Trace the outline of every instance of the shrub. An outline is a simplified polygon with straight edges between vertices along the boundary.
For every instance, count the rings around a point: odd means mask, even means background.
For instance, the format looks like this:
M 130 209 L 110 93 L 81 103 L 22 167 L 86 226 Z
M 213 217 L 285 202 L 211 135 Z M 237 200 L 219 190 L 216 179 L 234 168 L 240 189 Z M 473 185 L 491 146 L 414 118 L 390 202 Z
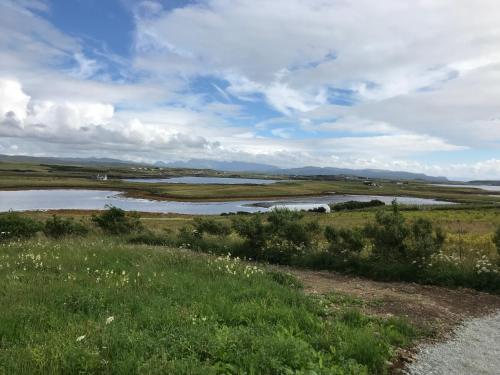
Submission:
M 88 228 L 82 223 L 75 222 L 71 217 L 66 219 L 53 215 L 52 218 L 48 219 L 45 223 L 43 230 L 44 234 L 48 237 L 55 238 L 59 238 L 70 235 L 84 235 L 89 232 Z
M 365 243 L 362 232 L 358 230 L 344 229 L 337 229 L 330 226 L 325 228 L 324 236 L 329 243 L 328 251 L 333 254 L 341 257 L 345 259 L 359 256 L 359 253 L 363 250 Z
M 379 200 L 372 200 L 368 202 L 350 201 L 344 202 L 330 205 L 331 210 L 336 211 L 351 210 L 367 208 L 374 207 L 384 206 L 386 204 L 385 203 Z
M 326 208 L 322 206 L 318 206 L 320 207 L 316 207 L 308 210 L 308 212 L 321 213 L 326 213 Z
M 5 239 L 14 239 L 29 238 L 34 236 L 38 232 L 42 229 L 42 224 L 35 220 L 17 213 L 9 212 L 9 213 L 0 215 L 0 240 Z
M 430 257 L 440 251 L 443 245 L 445 237 L 440 229 L 434 230 L 432 223 L 428 220 L 424 219 L 419 219 L 410 225 L 405 220 L 402 214 L 400 213 L 398 204 L 393 200 L 392 207 L 392 212 L 388 213 L 387 212 L 379 211 L 376 216 L 376 223 L 365 227 L 365 232 L 368 237 L 372 239 L 373 245 L 372 258 L 377 261 L 403 263 L 409 263 L 417 266 L 421 268 L 426 264 Z
M 92 215 L 92 221 L 106 233 L 111 234 L 124 234 L 140 230 L 142 227 L 137 213 L 127 213 L 122 209 L 112 206 L 107 206 L 107 209 L 98 215 Z
M 419 218 L 410 227 L 408 239 L 406 244 L 408 248 L 407 252 L 408 260 L 414 264 L 417 264 L 420 268 L 427 264 L 431 256 L 439 252 L 443 245 L 445 240 L 445 237 L 442 231 L 438 229 L 434 231 L 432 223 L 428 220 Z
M 300 222 L 304 215 L 302 212 L 287 210 L 289 209 L 274 209 L 269 215 L 267 220 L 269 224 L 266 229 L 268 233 L 269 237 L 276 237 L 290 242 L 295 245 L 310 245 L 312 239 L 315 234 L 319 233 L 319 224 L 315 221 L 306 223 Z
M 297 244 L 291 241 L 281 238 L 274 237 L 265 242 L 260 254 L 260 259 L 275 264 L 279 264 L 288 265 L 292 263 L 292 260 L 306 253 L 305 245 L 302 243 Z
M 265 223 L 262 219 L 262 215 L 258 214 L 245 218 L 238 217 L 233 220 L 233 228 L 239 235 L 245 239 L 245 246 L 248 256 L 261 260 L 283 264 L 289 264 L 291 260 L 304 252 L 306 248 L 310 245 L 314 235 L 319 232 L 319 225 L 315 222 L 304 223 L 300 220 L 305 216 L 302 212 L 292 211 L 285 209 L 278 209 L 270 212 Z
M 170 237 L 166 235 L 161 235 L 148 231 L 135 234 L 128 238 L 127 242 L 133 244 L 140 244 L 156 246 L 171 246 L 174 242 Z
M 407 249 L 405 241 L 409 234 L 409 230 L 404 218 L 400 212 L 397 202 L 393 200 L 392 207 L 392 212 L 388 213 L 383 211 L 378 211 L 375 220 L 375 224 L 370 224 L 365 227 L 365 234 L 372 239 L 373 245 L 373 250 L 372 257 L 379 260 L 388 261 L 392 261 L 401 260 L 405 258 L 407 254 Z
M 217 221 L 213 219 L 207 218 L 196 217 L 194 220 L 194 226 L 197 232 L 201 235 L 205 233 L 212 235 L 221 236 L 228 236 L 231 232 L 231 227 L 223 222 Z
M 500 256 L 500 226 L 499 226 L 496 231 L 493 240 L 494 241 L 497 251 L 497 255 Z
M 258 256 L 259 251 L 265 243 L 266 239 L 266 230 L 262 220 L 262 216 L 260 214 L 256 214 L 249 217 L 250 218 L 237 217 L 233 220 L 232 224 L 233 228 L 241 237 L 245 239 L 248 247 L 253 250 L 254 254 L 249 254 L 249 256 L 254 257 Z

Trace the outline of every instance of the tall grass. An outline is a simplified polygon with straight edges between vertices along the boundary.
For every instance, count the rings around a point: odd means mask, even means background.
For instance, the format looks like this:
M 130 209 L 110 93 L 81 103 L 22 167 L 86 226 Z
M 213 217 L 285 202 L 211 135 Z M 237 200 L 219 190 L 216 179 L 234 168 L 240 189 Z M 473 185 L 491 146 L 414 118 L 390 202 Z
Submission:
M 323 299 L 305 296 L 290 276 L 265 272 L 256 266 L 232 258 L 207 256 L 181 250 L 124 244 L 115 238 L 89 237 L 82 241 L 58 240 L 3 242 L 0 249 L 0 374 L 281 374 L 296 373 L 335 374 L 381 374 L 387 371 L 387 362 L 393 355 L 395 346 L 406 345 L 416 335 L 409 326 L 398 321 L 373 319 L 357 313 L 332 310 Z

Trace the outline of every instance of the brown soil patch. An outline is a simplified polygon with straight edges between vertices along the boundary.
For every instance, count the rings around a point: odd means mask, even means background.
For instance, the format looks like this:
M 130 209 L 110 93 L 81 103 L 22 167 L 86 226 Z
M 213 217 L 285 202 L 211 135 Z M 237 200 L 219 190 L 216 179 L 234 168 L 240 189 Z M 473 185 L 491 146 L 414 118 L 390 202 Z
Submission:
M 362 308 L 368 313 L 375 315 L 404 317 L 420 328 L 432 329 L 436 337 L 448 332 L 463 320 L 467 318 L 483 316 L 500 309 L 500 296 L 484 293 L 469 289 L 453 289 L 400 282 L 381 282 L 357 277 L 342 275 L 334 272 L 302 270 L 289 268 L 287 271 L 294 275 L 304 283 L 305 291 L 309 293 L 325 294 L 335 292 L 354 296 L 368 303 Z
M 443 341 L 456 326 L 466 319 L 484 316 L 500 309 L 500 296 L 484 293 L 469 289 L 453 289 L 400 282 L 382 282 L 325 271 L 316 271 L 288 268 L 282 269 L 295 276 L 303 282 L 305 292 L 312 294 L 326 294 L 334 292 L 352 296 L 360 299 L 365 302 L 361 307 L 362 311 L 370 315 L 389 317 L 393 316 L 406 318 L 417 327 L 423 329 L 430 334 L 424 341 L 429 342 Z M 407 349 L 400 349 L 390 369 L 391 374 L 401 374 L 406 363 L 413 361 L 418 343 L 415 343 L 415 347 Z

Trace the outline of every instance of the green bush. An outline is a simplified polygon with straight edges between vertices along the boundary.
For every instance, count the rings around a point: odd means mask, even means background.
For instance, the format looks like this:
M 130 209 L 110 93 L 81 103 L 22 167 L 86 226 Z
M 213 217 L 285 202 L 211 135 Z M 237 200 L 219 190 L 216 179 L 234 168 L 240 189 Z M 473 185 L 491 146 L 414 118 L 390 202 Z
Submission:
M 134 234 L 128 238 L 127 242 L 133 244 L 142 244 L 156 246 L 170 246 L 174 244 L 174 242 L 169 236 L 157 234 L 149 231 L 145 231 L 140 233 Z
M 273 264 L 280 264 L 287 265 L 291 264 L 293 260 L 295 260 L 306 253 L 306 248 L 304 244 L 297 244 L 284 238 L 272 237 L 271 239 L 266 241 L 263 247 L 260 252 L 260 260 L 264 260 Z
M 48 237 L 55 238 L 60 238 L 65 236 L 74 235 L 84 235 L 88 234 L 89 230 L 83 223 L 76 222 L 71 218 L 63 218 L 53 215 L 51 219 L 46 220 L 43 230 L 44 234 Z
M 325 207 L 321 206 L 317 207 L 307 210 L 309 211 L 307 212 L 320 213 L 326 213 L 327 211 Z
M 259 254 L 260 250 L 264 246 L 267 236 L 266 229 L 262 220 L 262 216 L 260 214 L 256 214 L 246 218 L 238 216 L 233 219 L 232 226 L 236 233 L 238 233 L 241 237 L 245 239 L 248 248 L 253 252 L 248 255 L 252 258 L 257 258 Z
M 427 264 L 431 256 L 441 250 L 445 240 L 445 236 L 440 228 L 434 230 L 432 223 L 428 220 L 420 218 L 410 225 L 409 235 L 406 244 L 408 248 L 407 260 L 413 264 L 417 264 L 421 268 Z
M 279 239 L 288 241 L 294 245 L 301 246 L 309 246 L 315 234 L 319 234 L 319 224 L 315 221 L 305 223 L 301 221 L 304 216 L 303 212 L 293 211 L 286 209 L 274 209 L 268 216 L 267 220 L 269 224 L 266 228 L 268 234 L 268 238 L 274 237 Z
M 338 211 L 351 210 L 362 209 L 366 208 L 383 206 L 386 204 L 385 203 L 379 200 L 372 200 L 368 202 L 353 201 L 349 201 L 335 204 L 330 204 L 330 207 L 332 211 Z
M 373 248 L 371 256 L 374 260 L 382 262 L 408 263 L 420 268 L 424 266 L 432 255 L 441 250 L 445 238 L 440 229 L 435 230 L 431 222 L 425 219 L 418 219 L 413 224 L 408 224 L 400 211 L 397 203 L 393 200 L 391 213 L 380 211 L 376 213 L 376 223 L 365 226 L 365 234 L 372 240 Z
M 7 239 L 14 239 L 29 238 L 34 236 L 42 229 L 42 225 L 40 222 L 18 213 L 12 212 L 0 215 L 0 240 Z
M 116 235 L 119 234 L 125 234 L 138 231 L 142 229 L 138 214 L 136 213 L 127 213 L 122 209 L 112 206 L 107 206 L 107 209 L 98 215 L 93 215 L 92 220 L 103 232 Z
M 231 232 L 231 227 L 225 223 L 209 218 L 196 217 L 194 220 L 194 225 L 195 229 L 201 236 L 205 233 L 212 235 L 221 236 L 228 236 Z
M 497 251 L 497 256 L 499 256 L 500 258 L 500 225 L 496 230 L 493 240 L 495 244 Z
M 265 223 L 262 219 L 262 215 L 257 214 L 247 218 L 238 217 L 233 220 L 233 228 L 239 235 L 245 239 L 245 247 L 247 250 L 247 256 L 260 260 L 282 264 L 289 264 L 295 258 L 303 254 L 310 245 L 315 234 L 319 233 L 319 226 L 317 222 L 310 222 L 304 223 L 302 220 L 305 215 L 301 212 L 284 209 L 278 209 L 270 212 Z
M 363 249 L 365 245 L 364 237 L 362 231 L 351 229 L 339 229 L 329 226 L 325 228 L 324 236 L 329 243 L 328 251 L 334 255 L 341 257 L 345 259 L 359 256 L 359 254 Z
M 407 249 L 405 241 L 409 234 L 409 229 L 402 214 L 400 213 L 398 203 L 393 200 L 392 207 L 392 212 L 379 211 L 377 212 L 374 224 L 369 224 L 365 226 L 365 234 L 373 241 L 373 248 L 372 257 L 378 260 L 387 261 L 400 261 L 406 257 L 407 253 Z

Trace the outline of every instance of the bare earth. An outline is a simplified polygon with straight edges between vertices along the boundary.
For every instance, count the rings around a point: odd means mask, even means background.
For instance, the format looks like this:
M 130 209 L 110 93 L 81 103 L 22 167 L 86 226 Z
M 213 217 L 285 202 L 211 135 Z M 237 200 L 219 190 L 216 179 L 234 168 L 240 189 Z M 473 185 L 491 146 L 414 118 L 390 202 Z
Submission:
M 469 323 L 486 330 L 490 327 L 500 329 L 500 325 L 497 321 L 493 327 L 488 320 L 488 316 L 500 310 L 500 296 L 492 295 L 468 289 L 451 289 L 440 287 L 398 282 L 381 282 L 323 271 L 315 271 L 287 268 L 286 271 L 294 275 L 303 282 L 306 293 L 327 294 L 333 292 L 341 293 L 359 298 L 366 302 L 361 308 L 368 314 L 380 316 L 396 316 L 405 317 L 418 327 L 429 330 L 433 333 L 433 341 L 421 343 L 420 349 L 415 348 L 410 351 L 400 351 L 398 361 L 394 365 L 393 372 L 398 373 L 410 363 L 417 359 L 416 365 L 422 367 L 422 363 L 428 363 L 427 357 L 417 358 L 417 349 L 421 351 L 418 356 L 422 356 L 422 351 L 431 350 L 441 342 L 450 339 L 452 332 L 464 322 Z M 470 348 L 467 342 L 458 344 L 451 344 L 447 349 L 452 351 L 457 359 L 462 356 L 458 348 Z M 500 332 L 491 332 L 490 338 L 497 341 L 500 336 Z M 436 372 L 413 372 L 413 374 L 445 374 L 446 372 Z M 493 345 L 500 349 L 500 342 L 490 342 L 486 341 L 483 345 Z M 469 374 L 481 373 L 469 369 Z M 469 333 L 463 337 L 470 337 L 474 340 Z M 487 359 L 483 356 L 479 355 L 475 357 Z M 472 318 L 484 318 L 477 320 Z M 458 330 L 457 335 L 462 331 Z

